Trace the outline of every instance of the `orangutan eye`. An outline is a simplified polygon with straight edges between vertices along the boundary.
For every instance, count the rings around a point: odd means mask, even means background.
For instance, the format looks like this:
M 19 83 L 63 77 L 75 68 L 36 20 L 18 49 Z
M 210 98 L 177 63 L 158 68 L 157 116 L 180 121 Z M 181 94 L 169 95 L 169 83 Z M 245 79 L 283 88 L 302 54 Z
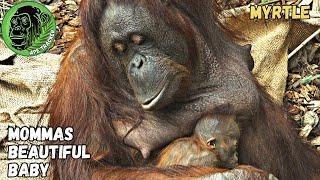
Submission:
M 125 52 L 127 48 L 126 44 L 120 42 L 116 42 L 115 44 L 114 42 L 113 48 L 117 54 L 121 54 Z
M 12 22 L 14 25 L 17 25 L 17 20 L 18 19 L 14 18 L 13 17 Z
M 25 26 L 27 23 L 27 17 L 22 17 L 22 22 Z
M 215 138 L 211 138 L 207 141 L 207 145 L 211 148 L 213 149 L 216 148 L 216 139 Z
M 131 39 L 130 39 L 132 43 L 137 44 L 135 45 L 140 45 L 144 43 L 145 39 L 145 37 L 141 35 L 135 34 L 134 33 L 131 37 Z

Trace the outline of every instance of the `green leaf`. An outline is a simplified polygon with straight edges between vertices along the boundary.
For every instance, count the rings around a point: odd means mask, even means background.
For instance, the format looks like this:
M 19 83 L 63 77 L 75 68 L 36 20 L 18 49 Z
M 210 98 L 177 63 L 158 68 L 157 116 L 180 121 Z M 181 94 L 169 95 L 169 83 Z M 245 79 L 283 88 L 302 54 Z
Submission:
M 43 26 L 41 28 L 41 32 L 39 36 L 37 37 L 36 37 L 31 46 L 29 46 L 26 50 L 30 51 L 33 50 L 39 49 L 42 45 L 46 43 L 50 35 L 52 29 L 55 29 L 55 24 L 53 20 L 51 20 L 51 21 L 47 23 Z M 49 46 L 48 47 L 49 49 Z
M 305 77 L 301 80 L 301 84 L 306 85 L 306 84 L 310 84 L 312 82 L 313 78 L 313 77 L 314 76 L 310 75 Z

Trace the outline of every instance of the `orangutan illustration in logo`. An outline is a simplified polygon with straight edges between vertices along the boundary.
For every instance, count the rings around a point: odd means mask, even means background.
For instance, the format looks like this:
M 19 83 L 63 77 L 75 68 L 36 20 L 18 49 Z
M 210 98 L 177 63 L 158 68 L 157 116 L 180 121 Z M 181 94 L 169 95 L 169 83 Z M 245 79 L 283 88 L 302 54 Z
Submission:
M 49 15 L 41 12 L 38 8 L 30 6 L 24 6 L 26 7 L 21 7 L 14 15 L 11 19 L 10 24 L 11 24 L 9 37 L 12 41 L 12 46 L 17 49 L 20 50 L 24 50 L 30 46 L 31 46 L 35 39 L 39 37 L 41 33 L 41 27 L 46 24 L 49 20 Z

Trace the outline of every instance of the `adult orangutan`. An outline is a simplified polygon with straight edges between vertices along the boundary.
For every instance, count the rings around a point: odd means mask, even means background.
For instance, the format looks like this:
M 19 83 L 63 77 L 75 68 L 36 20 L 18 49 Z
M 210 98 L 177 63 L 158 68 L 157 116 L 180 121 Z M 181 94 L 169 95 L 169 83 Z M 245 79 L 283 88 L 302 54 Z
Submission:
M 92 156 L 92 160 L 76 160 L 70 159 L 53 162 L 55 179 L 89 179 L 93 174 L 96 179 L 128 178 L 137 179 L 199 176 L 217 172 L 221 170 L 203 167 L 169 167 L 165 169 L 152 168 L 153 164 L 162 148 L 174 140 L 191 134 L 198 120 L 212 117 L 235 116 L 241 130 L 238 151 L 240 164 L 252 165 L 270 172 L 282 179 L 304 179 L 319 178 L 320 159 L 317 153 L 299 140 L 293 128 L 286 119 L 281 107 L 274 103 L 250 74 L 253 64 L 248 48 L 231 43 L 215 23 L 215 5 L 209 0 L 82 0 L 81 14 L 83 30 L 63 61 L 61 69 L 48 101 L 48 110 L 51 114 L 49 126 L 72 126 L 74 130 L 74 141 L 64 143 L 86 144 Z

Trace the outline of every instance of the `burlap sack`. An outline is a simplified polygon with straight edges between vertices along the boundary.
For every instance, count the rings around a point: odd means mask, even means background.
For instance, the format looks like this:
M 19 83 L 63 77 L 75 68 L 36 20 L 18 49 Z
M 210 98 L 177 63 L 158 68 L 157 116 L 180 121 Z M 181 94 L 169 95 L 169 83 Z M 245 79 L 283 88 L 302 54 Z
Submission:
M 58 72 L 60 61 L 60 55 L 44 54 L 34 57 L 24 58 L 26 57 L 17 56 L 10 50 L 4 47 L 1 41 L 0 43 L 0 64 L 4 64 L 4 62 L 13 60 L 13 65 L 0 65 L 0 140 L 1 144 L 0 155 L 0 179 L 7 179 L 7 164 L 13 162 L 17 163 L 26 162 L 38 162 L 34 160 L 14 160 L 8 161 L 7 158 L 6 146 L 13 144 L 31 144 L 31 142 L 6 142 L 7 132 L 7 128 L 9 125 L 14 126 L 33 126 L 40 125 L 47 126 L 47 116 L 40 124 L 39 119 L 40 115 L 39 112 L 42 108 L 42 106 L 45 101 L 50 88 L 55 81 L 57 70 Z M 37 144 L 40 142 L 32 142 L 32 144 Z M 33 178 L 25 178 L 29 180 Z
M 252 49 L 251 53 L 255 63 L 253 71 L 253 74 L 257 79 L 266 89 L 268 93 L 272 96 L 280 103 L 282 103 L 285 90 L 288 73 L 288 54 L 320 27 L 299 21 L 277 20 L 249 20 L 249 7 L 243 7 L 239 8 L 222 12 L 220 20 L 225 27 L 235 36 L 231 36 L 235 42 L 241 45 L 252 44 Z M 316 25 L 315 20 L 310 20 L 307 22 L 312 22 Z M 318 19 L 319 23 L 320 19 Z

